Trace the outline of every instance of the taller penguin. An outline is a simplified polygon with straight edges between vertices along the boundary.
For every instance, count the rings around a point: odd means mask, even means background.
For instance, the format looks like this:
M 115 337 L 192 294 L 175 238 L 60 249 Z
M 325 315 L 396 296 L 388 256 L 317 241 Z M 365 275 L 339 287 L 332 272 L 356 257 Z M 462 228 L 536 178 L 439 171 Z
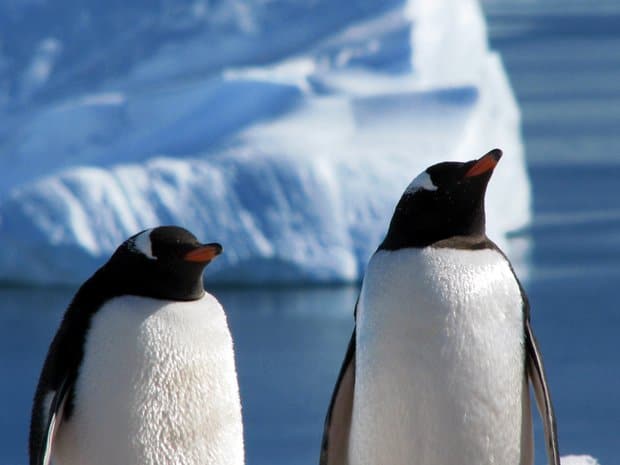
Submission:
M 56 465 L 242 465 L 244 461 L 242 417 L 232 341 L 223 309 L 215 298 L 204 291 L 202 279 L 203 269 L 223 250 L 219 244 L 201 244 L 190 232 L 178 227 L 166 226 L 143 231 L 124 242 L 105 265 L 81 286 L 68 308 L 48 352 L 36 392 L 32 414 L 29 449 L 31 465 L 48 465 L 52 458 Z
M 431 166 L 411 182 L 397 205 L 385 239 L 369 262 L 356 308 L 356 324 L 327 414 L 320 460 L 321 465 L 530 465 L 533 461 L 532 421 L 528 384 L 532 383 L 543 421 L 549 465 L 559 465 L 555 420 L 540 353 L 530 325 L 528 300 L 507 258 L 485 234 L 484 198 L 487 184 L 501 155 L 501 150 L 493 150 L 479 159 L 464 163 L 446 162 Z

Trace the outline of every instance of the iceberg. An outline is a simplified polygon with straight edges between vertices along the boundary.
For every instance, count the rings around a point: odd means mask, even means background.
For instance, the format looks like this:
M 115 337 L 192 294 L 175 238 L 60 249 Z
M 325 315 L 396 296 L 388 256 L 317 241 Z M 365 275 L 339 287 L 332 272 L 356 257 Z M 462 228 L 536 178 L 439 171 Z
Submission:
M 507 238 L 510 232 L 525 226 L 530 218 L 530 191 L 520 133 L 520 115 L 499 56 L 489 48 L 483 15 L 477 0 L 370 0 L 342 3 L 238 0 L 231 2 L 187 2 L 173 10 L 144 8 L 135 22 L 122 5 L 112 6 L 104 18 L 123 16 L 127 30 L 116 32 L 102 18 L 100 28 L 109 35 L 105 46 L 88 36 L 94 48 L 87 54 L 75 49 L 78 27 L 66 28 L 65 36 L 33 39 L 32 56 L 23 58 L 22 71 L 12 69 L 13 92 L 0 87 L 0 114 L 4 122 L 0 135 L 0 237 L 5 251 L 0 255 L 0 281 L 46 284 L 77 284 L 93 272 L 125 238 L 141 230 L 161 224 L 176 224 L 188 228 L 202 240 L 222 242 L 225 252 L 208 272 L 208 282 L 242 284 L 351 282 L 361 278 L 368 259 L 385 233 L 393 208 L 410 180 L 426 167 L 441 160 L 471 160 L 498 146 L 506 152 L 487 191 L 488 234 L 517 262 L 524 252 L 523 244 Z M 14 57 L 0 57 L 0 76 L 8 71 L 2 63 L 21 63 Z M 60 24 L 82 21 L 68 16 L 59 19 Z

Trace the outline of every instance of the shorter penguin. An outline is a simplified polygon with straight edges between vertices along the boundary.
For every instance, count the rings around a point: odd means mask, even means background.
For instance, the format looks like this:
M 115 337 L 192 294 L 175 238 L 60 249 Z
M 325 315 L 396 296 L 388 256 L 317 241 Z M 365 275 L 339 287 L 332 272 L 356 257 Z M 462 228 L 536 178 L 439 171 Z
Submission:
M 533 462 L 532 420 L 528 385 L 532 385 L 542 417 L 549 465 L 560 465 L 555 419 L 540 352 L 531 327 L 528 300 L 507 258 L 485 234 L 484 196 L 488 182 L 502 152 L 496 149 L 477 160 L 464 163 L 446 162 L 431 166 L 411 182 L 396 207 L 386 237 L 370 260 L 355 311 L 355 326 L 326 417 L 320 461 L 321 465 L 529 465 Z
M 203 289 L 202 271 L 223 249 L 218 243 L 202 244 L 187 230 L 173 226 L 163 226 L 141 232 L 125 241 L 99 270 L 80 287 L 67 310 L 47 354 L 34 399 L 29 442 L 30 465 L 48 465 L 51 460 L 57 465 L 152 465 L 173 464 L 196 465 L 242 465 L 244 461 L 242 417 L 232 340 L 224 311 L 218 301 Z

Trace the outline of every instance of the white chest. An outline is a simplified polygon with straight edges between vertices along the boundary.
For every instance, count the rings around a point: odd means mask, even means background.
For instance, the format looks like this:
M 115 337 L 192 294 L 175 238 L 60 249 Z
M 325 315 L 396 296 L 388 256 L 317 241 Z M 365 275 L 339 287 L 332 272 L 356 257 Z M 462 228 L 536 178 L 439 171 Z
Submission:
M 519 464 L 520 452 L 523 382 L 523 319 L 519 288 L 507 263 L 498 252 L 491 250 L 471 251 L 427 248 L 379 252 L 371 259 L 361 292 L 357 318 L 356 382 L 350 449 L 351 464 L 416 465 Z
M 242 465 L 244 460 L 242 420 L 232 341 L 223 310 L 215 298 L 207 293 L 201 300 L 192 302 L 171 302 L 130 296 L 111 300 L 94 316 L 86 341 L 84 358 L 76 387 L 75 406 L 72 418 L 61 425 L 55 449 L 55 462 L 59 465 L 139 465 L 179 464 L 190 465 Z

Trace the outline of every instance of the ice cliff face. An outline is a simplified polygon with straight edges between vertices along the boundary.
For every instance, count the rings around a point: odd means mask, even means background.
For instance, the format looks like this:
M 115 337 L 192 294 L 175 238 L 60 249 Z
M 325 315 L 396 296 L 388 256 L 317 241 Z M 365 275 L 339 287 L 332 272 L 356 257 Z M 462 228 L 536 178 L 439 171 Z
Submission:
M 0 180 L 0 280 L 45 283 L 76 283 L 90 275 L 128 235 L 159 224 L 181 224 L 204 241 L 221 241 L 226 251 L 208 271 L 208 281 L 247 283 L 351 281 L 360 278 L 369 257 L 382 238 L 395 205 L 408 182 L 425 167 L 441 160 L 469 160 L 499 146 L 505 153 L 487 193 L 489 235 L 516 257 L 518 253 L 506 243 L 506 233 L 526 224 L 529 218 L 529 188 L 519 130 L 519 113 L 498 56 L 488 49 L 484 20 L 476 0 L 356 1 L 352 2 L 240 1 L 165 3 L 154 9 L 146 5 L 126 11 L 119 5 L 100 12 L 86 4 L 80 14 L 55 11 L 60 28 L 42 27 L 41 38 L 33 32 L 22 46 L 0 50 L 0 163 L 3 171 Z M 17 3 L 4 3 L 4 35 L 16 32 L 25 19 Z M 24 6 L 44 17 L 51 4 L 35 2 Z

